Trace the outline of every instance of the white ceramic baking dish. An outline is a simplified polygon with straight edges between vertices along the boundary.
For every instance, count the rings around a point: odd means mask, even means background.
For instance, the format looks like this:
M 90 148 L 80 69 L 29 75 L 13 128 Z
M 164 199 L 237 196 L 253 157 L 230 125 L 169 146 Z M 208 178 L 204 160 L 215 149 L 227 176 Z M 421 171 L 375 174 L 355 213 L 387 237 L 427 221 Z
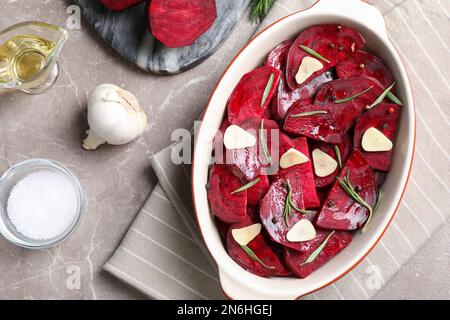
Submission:
M 376 8 L 361 0 L 321 0 L 310 8 L 288 16 L 271 25 L 254 38 L 236 57 L 230 65 L 217 85 L 207 107 L 198 135 L 195 149 L 192 182 L 194 203 L 199 225 L 206 244 L 218 266 L 223 291 L 232 299 L 296 299 L 320 289 L 336 281 L 349 272 L 363 260 L 380 239 L 393 218 L 399 205 L 407 183 L 411 168 L 415 142 L 415 118 L 413 98 L 407 74 L 398 54 L 388 36 L 385 22 L 382 15 Z M 209 209 L 205 187 L 208 175 L 208 165 L 211 159 L 212 143 L 213 136 L 219 127 L 225 112 L 227 99 L 242 76 L 262 63 L 267 54 L 281 41 L 296 37 L 300 31 L 312 24 L 336 23 L 355 28 L 363 34 L 367 41 L 368 47 L 388 64 L 398 82 L 397 91 L 400 98 L 404 103 L 401 116 L 392 169 L 383 187 L 383 199 L 379 209 L 365 233 L 356 233 L 352 244 L 330 261 L 305 279 L 289 278 L 264 278 L 256 276 L 244 270 L 229 257 L 222 243 Z

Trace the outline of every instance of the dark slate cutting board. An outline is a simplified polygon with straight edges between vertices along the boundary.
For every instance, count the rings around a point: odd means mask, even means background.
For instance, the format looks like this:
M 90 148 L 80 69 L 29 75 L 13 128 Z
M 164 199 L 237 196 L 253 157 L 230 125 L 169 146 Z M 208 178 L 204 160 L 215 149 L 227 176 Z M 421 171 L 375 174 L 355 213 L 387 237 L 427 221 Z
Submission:
M 122 12 L 111 12 L 107 10 L 96 0 L 74 0 L 82 9 L 83 13 L 89 22 L 106 42 L 121 55 L 144 70 L 160 74 L 174 74 L 182 72 L 200 63 L 213 53 L 224 41 L 249 4 L 250 0 L 216 0 L 218 17 L 212 27 L 191 46 L 179 48 L 169 48 L 156 41 L 149 31 L 145 7 L 145 3 L 130 8 Z

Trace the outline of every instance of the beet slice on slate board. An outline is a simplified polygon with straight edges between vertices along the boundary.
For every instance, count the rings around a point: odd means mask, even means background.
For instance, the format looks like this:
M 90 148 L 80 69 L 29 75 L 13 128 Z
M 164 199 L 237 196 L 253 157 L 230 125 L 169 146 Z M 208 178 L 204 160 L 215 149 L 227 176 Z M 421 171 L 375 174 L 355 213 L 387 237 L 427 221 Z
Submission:
M 335 230 L 353 230 L 361 228 L 368 217 L 368 210 L 364 207 L 360 205 L 351 198 L 336 180 L 333 185 L 317 219 L 316 224 L 320 228 Z M 349 157 L 340 175 L 342 180 L 349 172 L 349 179 L 354 188 L 360 189 L 358 193 L 364 201 L 373 207 L 376 201 L 376 184 L 374 174 L 361 153 L 358 151 L 353 151 Z
M 364 45 L 365 41 L 361 34 L 354 30 L 340 25 L 329 24 L 327 25 L 317 25 L 307 28 L 300 34 L 291 47 L 288 54 L 286 77 L 288 85 L 292 91 L 306 84 L 319 75 L 327 71 L 345 59 Z M 301 45 L 308 47 L 321 55 L 331 62 L 329 63 L 320 60 L 324 67 L 320 70 L 312 74 L 306 81 L 301 84 L 297 83 L 295 78 L 304 57 L 312 56 L 300 47 Z
M 337 125 L 333 116 L 326 108 L 299 102 L 294 104 L 289 111 L 284 124 L 284 130 L 290 133 L 307 137 L 316 140 L 336 144 L 341 144 L 343 135 L 340 129 Z M 315 111 L 326 111 L 328 114 L 316 114 L 308 116 L 296 117 L 297 115 L 308 112 L 312 112 Z
M 387 138 L 393 142 L 395 141 L 395 135 L 400 114 L 400 107 L 395 104 L 389 104 L 383 103 L 376 106 L 362 115 L 359 119 L 355 127 L 354 144 L 354 149 L 360 151 L 371 168 L 383 171 L 390 171 L 393 150 L 380 152 L 368 152 L 364 151 L 361 145 L 362 138 L 366 130 L 372 127 L 377 129 L 383 133 Z
M 142 2 L 144 2 L 144 0 L 100 0 L 100 1 L 104 6 L 110 10 L 115 11 L 121 11 L 127 9 L 127 8 Z
M 230 194 L 234 191 L 242 186 L 241 181 L 229 171 L 225 165 L 215 164 L 210 168 L 209 181 L 207 187 L 207 195 L 212 213 L 223 222 L 230 223 L 242 222 L 246 217 L 247 195 L 247 190 L 234 194 Z
M 336 70 L 338 77 L 342 79 L 347 78 L 361 76 L 365 76 L 372 77 L 376 79 L 386 88 L 390 86 L 394 81 L 394 79 L 390 71 L 384 62 L 379 58 L 365 51 L 359 50 L 340 63 L 336 66 Z
M 307 219 L 313 221 L 317 215 L 316 213 L 301 214 L 293 209 L 288 217 L 288 223 L 287 225 L 284 213 L 287 192 L 286 179 L 280 178 L 274 182 L 261 202 L 260 209 L 260 214 L 261 220 L 270 238 L 275 242 L 280 244 L 300 251 L 311 246 L 311 242 L 290 242 L 285 238 L 290 228 L 297 222 L 303 219 Z M 289 180 L 292 188 L 292 201 L 300 209 L 304 208 L 302 191 L 300 186 Z
M 256 275 L 265 277 L 274 276 L 283 276 L 290 273 L 289 272 L 284 265 L 281 260 L 266 241 L 261 233 L 258 235 L 247 245 L 254 253 L 266 266 L 250 257 L 238 243 L 234 239 L 232 235 L 232 230 L 246 227 L 255 223 L 250 219 L 246 219 L 246 221 L 231 226 L 228 232 L 227 241 L 227 250 L 231 258 L 237 262 L 244 269 Z
M 353 142 L 350 134 L 346 134 L 343 139 L 341 144 L 337 145 L 339 149 L 341 160 L 344 165 L 352 149 Z M 335 180 L 340 170 L 339 166 L 333 173 L 325 177 L 318 177 L 314 172 L 314 176 L 315 186 L 318 188 L 323 188 L 328 186 L 332 184 Z M 337 155 L 335 149 L 335 145 L 319 142 L 315 142 L 311 150 L 319 149 L 326 153 L 334 159 L 338 161 Z
M 372 89 L 364 94 L 353 100 L 353 102 L 363 107 L 370 105 L 384 92 L 384 87 L 379 81 L 374 78 L 366 77 L 353 77 L 351 78 L 334 80 L 323 85 L 317 93 L 314 104 L 318 106 L 328 106 L 336 100 L 338 100 L 354 96 L 372 87 Z
M 181 47 L 190 45 L 209 29 L 217 18 L 216 4 L 215 0 L 151 0 L 148 6 L 148 15 L 152 34 L 163 44 L 171 48 Z
M 267 192 L 269 190 L 270 184 L 268 177 L 265 175 L 260 175 L 258 178 L 261 180 L 256 184 L 247 190 L 247 201 L 248 205 L 253 206 L 258 206 L 261 200 Z
M 262 66 L 244 75 L 232 93 L 227 102 L 228 120 L 233 124 L 237 124 L 251 117 L 268 118 L 269 114 L 268 106 L 278 86 L 280 78 L 280 71 L 270 66 Z M 273 77 L 273 81 L 269 80 Z
M 315 248 L 311 248 L 305 252 L 300 252 L 286 248 L 284 254 L 285 262 L 294 274 L 301 278 L 305 278 L 323 265 L 336 255 L 351 243 L 352 239 L 352 235 L 347 232 L 335 232 L 327 242 L 324 248 L 314 260 L 314 261 L 308 264 L 304 264 L 317 247 Z
M 227 150 L 227 163 L 231 171 L 244 182 L 250 182 L 255 180 L 259 176 L 264 173 L 264 169 L 271 167 L 265 156 L 260 139 L 260 131 L 262 119 L 260 118 L 249 118 L 238 125 L 257 138 L 257 142 L 255 146 L 242 149 Z M 266 135 L 267 145 L 269 152 L 271 151 L 272 130 L 276 130 L 277 134 L 279 130 L 278 124 L 272 120 L 264 119 L 264 127 Z
M 291 140 L 291 145 L 283 151 L 280 151 L 280 158 L 284 153 L 284 152 L 291 148 L 294 148 L 302 153 L 307 156 L 309 161 L 305 163 L 301 164 L 285 169 L 280 169 L 279 176 L 280 178 L 289 179 L 291 182 L 291 184 L 299 184 L 303 194 L 304 202 L 304 207 L 307 209 L 320 207 L 320 202 L 315 188 L 314 179 L 313 169 L 308 146 L 307 139 L 303 137 Z

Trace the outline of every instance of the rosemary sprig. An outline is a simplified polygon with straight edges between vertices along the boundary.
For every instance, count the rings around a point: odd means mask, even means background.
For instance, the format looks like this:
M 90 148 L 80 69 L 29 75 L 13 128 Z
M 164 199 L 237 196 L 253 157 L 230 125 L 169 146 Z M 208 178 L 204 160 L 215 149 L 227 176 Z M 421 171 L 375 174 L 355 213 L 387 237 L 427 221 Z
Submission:
M 330 63 L 330 61 L 312 49 L 304 45 L 300 45 L 301 50 L 302 49 L 313 56 L 327 63 Z
M 328 242 L 335 232 L 336 231 L 332 231 L 327 237 L 315 251 L 309 256 L 305 262 L 301 263 L 300 266 L 304 266 L 304 265 L 312 263 L 323 250 Z
M 320 114 L 326 114 L 329 112 L 325 110 L 318 110 L 316 111 L 312 111 L 300 113 L 298 114 L 290 115 L 290 117 L 295 118 L 303 117 L 308 116 Z
M 370 86 L 369 88 L 357 94 L 347 98 L 339 99 L 334 101 L 335 104 L 340 104 L 352 101 L 357 98 L 372 90 L 373 88 L 373 86 Z
M 363 233 L 366 229 L 366 228 L 370 222 L 372 218 L 372 216 L 376 213 L 378 209 L 382 198 L 382 194 L 381 190 L 378 190 L 377 195 L 377 199 L 372 211 L 372 215 L 369 215 L 369 216 L 362 230 Z
M 292 188 L 289 180 L 286 181 L 287 187 L 287 193 L 285 202 L 284 215 L 285 222 L 288 227 L 289 225 L 288 220 L 290 216 L 292 209 L 302 214 L 316 213 L 315 211 L 300 209 L 293 203 L 292 198 Z
M 251 20 L 252 18 L 253 23 L 259 23 L 264 19 L 276 0 L 253 0 L 252 5 Z
M 260 141 L 262 145 L 263 151 L 265 155 L 266 159 L 270 165 L 272 165 L 272 161 L 271 156 L 269 152 L 267 143 L 265 130 L 264 127 L 264 119 L 261 120 L 260 137 Z
M 265 89 L 263 95 L 260 107 L 261 109 L 265 104 L 266 102 L 272 87 L 274 82 L 274 78 L 275 78 L 274 74 L 272 73 L 269 79 Z
M 246 245 L 240 245 L 241 247 L 248 256 L 255 261 L 259 263 L 266 268 L 271 269 L 275 269 L 275 267 L 273 266 L 269 266 L 264 263 L 253 251 L 251 248 Z
M 403 104 L 400 99 L 396 97 L 393 93 L 389 91 L 387 94 L 387 98 L 393 102 L 398 105 L 403 106 Z
M 230 194 L 233 195 L 240 192 L 244 191 L 252 187 L 261 181 L 259 177 L 258 178 L 252 181 L 237 189 L 231 192 Z
M 369 215 L 366 223 L 365 226 L 367 226 L 367 221 L 368 223 L 371 219 L 374 211 L 373 209 L 367 202 L 362 199 L 360 195 L 356 192 L 354 188 L 350 182 L 349 177 L 350 172 L 348 171 L 347 170 L 347 174 L 342 180 L 339 176 L 337 179 L 339 183 L 341 186 L 352 199 L 359 204 L 364 207 L 369 211 Z
M 339 147 L 336 145 L 334 145 L 334 149 L 337 159 L 337 163 L 338 161 L 339 168 L 342 168 L 343 167 L 342 163 L 342 159 Z
M 390 92 L 395 85 L 396 83 L 394 80 L 394 83 L 390 86 L 368 107 L 369 110 L 381 103 L 386 97 Z

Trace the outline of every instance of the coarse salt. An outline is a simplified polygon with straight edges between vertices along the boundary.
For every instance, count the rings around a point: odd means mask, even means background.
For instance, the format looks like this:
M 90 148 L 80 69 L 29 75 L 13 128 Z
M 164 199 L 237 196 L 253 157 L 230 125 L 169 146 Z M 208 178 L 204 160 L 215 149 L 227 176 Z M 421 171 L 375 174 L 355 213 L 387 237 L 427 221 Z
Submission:
M 42 170 L 30 174 L 21 179 L 11 190 L 7 203 L 7 212 L 9 220 L 19 233 L 29 238 L 37 240 L 45 240 L 54 238 L 63 234 L 71 225 L 74 221 L 77 214 L 78 202 L 76 189 L 68 179 L 61 175 L 48 170 Z

